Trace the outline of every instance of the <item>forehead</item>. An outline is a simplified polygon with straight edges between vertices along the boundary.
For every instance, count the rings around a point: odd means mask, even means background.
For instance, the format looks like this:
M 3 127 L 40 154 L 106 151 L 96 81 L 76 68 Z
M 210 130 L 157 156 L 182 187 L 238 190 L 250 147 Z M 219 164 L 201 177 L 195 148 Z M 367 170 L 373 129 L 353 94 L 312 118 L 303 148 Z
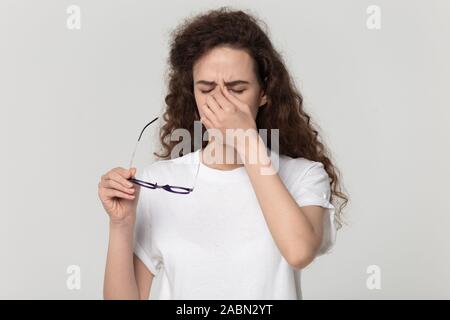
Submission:
M 205 54 L 195 62 L 193 69 L 193 75 L 194 79 L 213 81 L 220 81 L 221 78 L 225 81 L 242 80 L 252 81 L 255 77 L 254 70 L 254 63 L 252 58 L 245 50 L 226 47 L 219 47 L 211 50 Z

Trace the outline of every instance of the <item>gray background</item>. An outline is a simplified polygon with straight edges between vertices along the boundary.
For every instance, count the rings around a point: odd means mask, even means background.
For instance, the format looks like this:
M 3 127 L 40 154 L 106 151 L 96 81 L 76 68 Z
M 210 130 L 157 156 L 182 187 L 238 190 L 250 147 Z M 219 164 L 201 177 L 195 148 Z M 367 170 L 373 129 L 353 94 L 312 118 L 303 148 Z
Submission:
M 306 108 L 321 127 L 322 133 L 343 173 L 351 201 L 347 209 L 348 226 L 339 231 L 336 246 L 332 254 L 320 257 L 303 272 L 304 299 L 450 298 L 450 243 L 448 239 L 450 220 L 448 193 L 449 169 L 449 113 L 450 1 L 350 1 L 238 1 L 143 1 L 2 1 L 0 5 L 0 128 L 1 149 L 0 298 L 102 299 L 102 286 L 108 236 L 108 219 L 97 196 L 97 184 L 101 175 L 114 166 L 127 166 L 139 129 L 162 108 L 165 91 L 164 77 L 169 32 L 186 16 L 226 4 L 250 10 L 266 21 L 274 44 L 282 54 L 288 67 L 305 98 Z M 67 8 L 71 3 L 81 7 L 81 31 L 66 28 Z M 373 4 L 381 6 L 381 30 L 368 30 L 366 7 Z M 81 267 L 81 290 L 68 290 L 66 268 L 73 264 Z M 378 265 L 381 269 L 381 290 L 369 290 L 366 286 L 368 265 Z

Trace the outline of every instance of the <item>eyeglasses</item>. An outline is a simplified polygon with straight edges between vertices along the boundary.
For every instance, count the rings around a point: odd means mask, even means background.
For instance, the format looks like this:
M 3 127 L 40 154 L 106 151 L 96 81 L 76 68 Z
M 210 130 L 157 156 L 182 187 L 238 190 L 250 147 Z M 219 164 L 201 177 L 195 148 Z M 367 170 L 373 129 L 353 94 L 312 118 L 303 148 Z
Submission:
M 191 193 L 194 189 L 195 183 L 196 182 L 200 165 L 200 161 L 198 161 L 198 167 L 197 167 L 193 185 L 192 187 L 185 187 L 169 185 L 168 184 L 162 185 L 158 185 L 157 183 L 153 183 L 134 178 L 129 178 L 128 181 L 132 182 L 141 186 L 151 189 L 158 189 L 160 188 L 164 190 L 172 193 L 183 194 L 187 194 Z M 136 143 L 130 162 L 129 168 L 132 168 L 133 162 L 135 155 L 136 150 L 138 146 L 140 140 L 145 129 L 158 119 L 157 117 L 151 121 L 147 124 L 145 126 L 142 130 Z

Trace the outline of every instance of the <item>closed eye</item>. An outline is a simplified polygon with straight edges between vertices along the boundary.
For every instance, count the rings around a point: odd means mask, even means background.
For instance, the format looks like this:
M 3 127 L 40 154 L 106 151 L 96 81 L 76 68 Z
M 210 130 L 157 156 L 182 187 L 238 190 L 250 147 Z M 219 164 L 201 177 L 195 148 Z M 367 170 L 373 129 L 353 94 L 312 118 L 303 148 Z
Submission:
M 236 92 L 234 93 L 240 94 L 244 92 L 246 90 L 244 89 L 240 90 L 228 89 L 231 91 Z M 199 90 L 204 94 L 205 94 L 210 92 L 214 89 L 212 89 L 207 91 Z

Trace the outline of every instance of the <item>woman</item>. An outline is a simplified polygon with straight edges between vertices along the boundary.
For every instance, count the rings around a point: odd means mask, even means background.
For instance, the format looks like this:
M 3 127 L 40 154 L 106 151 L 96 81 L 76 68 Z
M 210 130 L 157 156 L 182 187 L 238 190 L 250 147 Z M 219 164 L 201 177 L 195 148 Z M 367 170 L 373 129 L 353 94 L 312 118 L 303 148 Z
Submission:
M 135 176 L 136 168 L 115 168 L 103 175 L 99 184 L 99 197 L 110 218 L 110 236 L 104 286 L 104 299 L 148 299 L 154 276 L 161 271 L 160 299 L 301 299 L 300 272 L 319 255 L 329 251 L 335 240 L 335 232 L 341 225 L 341 212 L 348 199 L 340 190 L 339 175 L 302 105 L 302 96 L 295 88 L 279 54 L 275 50 L 256 18 L 244 12 L 220 8 L 187 20 L 174 32 L 170 53 L 169 93 L 166 97 L 165 124 L 161 129 L 160 137 L 164 153 L 161 160 L 146 168 L 142 177 L 148 180 L 171 176 L 175 184 L 198 169 L 194 191 L 187 195 L 179 195 L 159 189 L 151 190 L 130 183 L 129 179 Z M 226 129 L 238 129 L 254 134 L 236 135 L 238 142 L 248 138 L 246 145 L 211 136 L 198 148 L 172 159 L 176 142 L 168 139 L 175 129 L 182 128 L 194 134 L 194 122 L 200 120 L 207 132 L 225 133 Z M 267 155 L 275 141 L 264 142 L 257 133 L 259 129 L 278 130 L 279 169 Z M 235 155 L 231 164 L 216 157 L 230 151 Z M 272 174 L 263 174 L 263 169 L 271 169 Z M 181 163 L 191 163 L 187 166 L 176 166 Z

